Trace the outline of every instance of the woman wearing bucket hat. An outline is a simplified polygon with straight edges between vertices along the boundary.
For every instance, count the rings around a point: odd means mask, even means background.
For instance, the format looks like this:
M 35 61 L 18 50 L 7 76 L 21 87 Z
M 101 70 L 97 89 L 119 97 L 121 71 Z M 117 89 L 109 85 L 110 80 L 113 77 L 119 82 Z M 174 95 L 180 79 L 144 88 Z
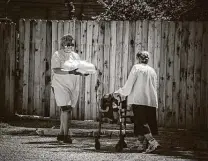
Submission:
M 134 133 L 137 138 L 138 136 L 137 144 L 138 150 L 142 151 L 146 151 L 147 153 L 151 152 L 155 150 L 159 147 L 159 143 L 154 139 L 153 135 L 158 133 L 156 115 L 156 108 L 158 108 L 157 85 L 157 75 L 154 69 L 147 64 L 149 60 L 149 51 L 142 51 L 137 53 L 136 57 L 137 63 L 133 66 L 126 82 L 124 86 L 114 93 L 114 95 L 128 96 L 127 101 L 128 105 L 131 105 L 133 110 L 134 116 Z
M 83 74 L 79 72 L 75 69 L 70 71 L 64 69 L 64 65 L 66 61 L 79 61 L 80 59 L 79 55 L 73 51 L 74 44 L 73 43 L 73 37 L 70 35 L 66 35 L 61 38 L 60 42 L 60 50 L 56 51 L 52 56 L 51 62 L 52 76 L 52 88 L 54 92 L 56 103 L 60 108 L 60 132 L 57 138 L 58 141 L 62 141 L 66 143 L 72 143 L 71 137 L 68 135 L 69 125 L 69 121 L 71 117 L 72 108 L 74 108 L 77 102 L 79 93 L 79 75 L 86 76 L 89 74 Z

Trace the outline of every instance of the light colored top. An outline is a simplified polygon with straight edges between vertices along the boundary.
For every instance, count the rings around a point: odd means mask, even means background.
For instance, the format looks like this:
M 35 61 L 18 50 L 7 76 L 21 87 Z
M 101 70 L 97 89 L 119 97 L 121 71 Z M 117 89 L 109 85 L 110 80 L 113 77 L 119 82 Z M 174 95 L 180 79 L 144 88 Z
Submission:
M 60 89 L 66 91 L 70 91 L 68 92 L 71 96 L 70 97 L 71 99 L 69 104 L 71 104 L 73 108 L 74 107 L 78 99 L 79 91 L 79 77 L 78 75 L 68 74 L 64 75 L 60 74 L 57 74 L 53 72 L 53 68 L 64 68 L 64 63 L 69 60 L 80 60 L 80 58 L 78 54 L 74 52 L 67 53 L 62 50 L 58 50 L 60 51 L 56 51 L 52 56 L 51 62 L 52 76 L 52 87 Z
M 157 84 L 157 75 L 154 69 L 148 65 L 146 64 L 137 64 L 133 66 L 131 70 L 127 80 L 124 86 L 114 93 L 118 93 L 122 95 L 123 96 L 128 96 L 128 97 L 127 101 L 128 105 L 134 104 L 139 105 L 144 105 L 158 108 Z

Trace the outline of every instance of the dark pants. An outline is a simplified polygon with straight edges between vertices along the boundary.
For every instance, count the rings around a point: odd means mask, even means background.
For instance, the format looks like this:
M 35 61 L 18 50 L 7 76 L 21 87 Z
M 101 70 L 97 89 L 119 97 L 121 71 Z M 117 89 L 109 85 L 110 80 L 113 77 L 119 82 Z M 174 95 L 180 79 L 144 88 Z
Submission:
M 152 133 L 153 135 L 157 135 L 158 133 L 157 123 L 156 116 L 156 109 L 155 107 L 151 107 L 142 105 L 132 105 L 134 116 L 134 132 L 135 136 L 142 135 L 142 136 L 146 134 Z

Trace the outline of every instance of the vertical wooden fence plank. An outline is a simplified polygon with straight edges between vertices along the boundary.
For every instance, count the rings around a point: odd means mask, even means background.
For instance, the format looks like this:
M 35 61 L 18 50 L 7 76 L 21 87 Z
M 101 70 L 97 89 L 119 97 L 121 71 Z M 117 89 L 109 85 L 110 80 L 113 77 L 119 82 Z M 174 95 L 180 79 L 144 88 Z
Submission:
M 3 31 L 3 24 L 4 23 L 0 22 L 0 36 L 1 34 L 0 41 L 0 50 L 1 48 L 0 53 L 0 77 L 3 78 L 4 78 L 3 69 L 3 48 L 4 50 L 3 45 L 3 40 L 4 36 Z M 4 93 L 4 89 L 5 87 L 3 85 L 4 79 L 0 79 L 0 99 L 1 97 L 0 102 L 1 106 L 0 107 L 0 112 L 1 110 L 0 116 L 4 116 L 4 112 L 2 111 L 6 111 L 4 109 L 4 95 L 5 97 Z
M 20 33 L 19 42 L 19 55 L 18 57 L 19 61 L 18 65 L 19 73 L 19 85 L 18 83 L 19 88 L 17 94 L 18 92 L 18 107 L 17 112 L 22 114 L 26 114 L 26 111 L 22 108 L 23 106 L 23 89 L 24 85 L 23 80 L 24 64 L 24 46 L 25 30 L 25 20 L 23 19 L 22 18 L 19 22 L 19 29 Z
M 170 22 L 169 25 L 169 29 L 167 49 L 166 70 L 166 106 L 165 119 L 166 125 L 167 127 L 171 127 L 171 126 L 176 123 L 172 120 L 174 116 L 172 103 L 173 95 L 172 91 L 173 77 L 173 68 L 174 64 L 173 59 L 174 55 L 174 47 L 175 43 L 174 39 L 175 35 L 175 24 L 174 22 Z
M 65 20 L 64 23 L 64 35 L 70 34 L 69 33 L 69 29 L 70 21 Z
M 81 58 L 81 23 L 80 21 L 76 21 L 75 24 L 75 52 L 79 54 Z M 82 105 L 81 107 L 82 103 L 82 96 L 83 98 L 82 92 L 83 94 L 82 89 L 82 79 L 84 78 L 80 77 L 79 80 L 79 89 L 80 87 L 79 91 L 80 89 L 79 97 L 77 105 L 77 113 L 78 117 L 77 119 L 81 120 L 82 118 L 81 111 L 82 113 L 82 107 L 81 109 Z
M 193 106 L 194 94 L 193 96 L 194 88 L 193 90 L 194 84 L 194 61 L 195 57 L 194 53 L 195 37 L 195 22 L 190 22 L 189 25 L 189 32 L 190 34 L 188 39 L 187 50 L 188 50 L 187 53 L 188 54 L 187 57 L 187 84 L 186 91 L 187 89 L 186 102 L 186 126 L 187 128 L 191 128 L 193 125 Z
M 92 119 L 95 120 L 97 119 L 99 115 L 98 114 L 99 101 L 97 99 L 97 74 L 99 73 L 92 75 L 91 78 L 91 101 L 92 115 Z M 98 54 L 97 56 L 98 48 L 98 23 L 94 21 L 93 23 L 93 27 L 92 44 L 92 64 L 93 64 L 97 67 L 98 65 L 97 60 Z
M 52 56 L 58 49 L 58 22 L 56 21 L 52 21 Z M 55 97 L 52 89 L 51 87 L 50 102 L 50 117 L 55 118 L 56 116 L 56 106 Z M 53 73 L 51 74 L 51 78 L 52 80 Z
M 142 30 L 143 26 L 142 21 L 136 21 L 136 29 L 135 33 L 136 31 L 135 40 L 135 54 L 134 54 L 135 56 L 134 61 L 135 59 L 134 63 L 135 65 L 136 61 L 136 54 L 140 51 L 142 50 Z
M 50 99 L 51 95 L 50 97 L 51 89 L 51 57 L 53 53 L 52 52 L 52 23 L 51 21 L 47 21 L 46 28 L 46 52 L 45 65 L 46 69 L 45 78 L 45 104 L 44 111 L 45 111 L 44 113 L 46 117 L 50 116 Z
M 40 107 L 41 106 L 40 101 L 41 103 L 40 96 L 40 78 L 41 62 L 41 27 L 42 21 L 40 20 L 38 20 L 37 23 L 35 37 L 35 60 L 34 77 L 34 114 L 39 115 L 41 114 Z
M 11 64 L 10 59 L 10 41 L 11 31 L 11 27 L 10 23 L 5 23 L 5 33 L 4 46 L 5 62 L 5 67 L 4 65 L 5 73 L 5 77 L 2 79 L 5 79 L 5 92 L 4 90 L 5 96 L 5 111 L 7 116 L 9 116 L 9 114 L 10 110 L 9 112 L 10 106 L 9 108 L 10 102 L 10 62 Z
M 154 68 L 154 52 L 155 38 L 154 39 L 155 33 L 154 35 L 155 29 L 155 25 L 154 21 L 149 21 L 148 32 L 148 47 L 147 49 L 150 54 L 150 58 L 148 64 L 149 65 Z
M 185 128 L 186 122 L 186 117 L 185 119 L 186 113 L 186 91 L 187 73 L 187 56 L 188 38 L 188 33 L 189 23 L 187 22 L 183 22 L 182 27 L 182 39 L 181 37 L 182 43 L 181 45 L 182 47 L 180 51 L 180 91 L 179 114 L 179 128 Z
M 90 82 L 91 78 L 91 75 L 89 75 L 89 76 L 85 78 L 85 119 L 89 120 L 93 117 L 90 116 L 92 115 L 91 100 L 90 96 L 91 90 Z M 86 61 L 91 62 L 92 52 L 92 33 L 93 25 L 92 21 L 87 21 L 87 32 L 86 49 L 86 55 L 85 57 Z
M 29 76 L 28 84 L 29 82 L 28 87 L 28 114 L 33 114 L 34 108 L 34 78 L 35 74 L 34 76 L 35 62 L 35 38 L 37 22 L 35 20 L 31 20 L 30 23 L 30 42 L 29 59 L 29 74 L 28 78 Z
M 86 44 L 87 38 L 86 40 L 87 36 L 87 21 L 82 21 L 81 24 L 81 50 L 80 55 L 82 60 L 85 60 L 86 52 Z M 81 98 L 79 105 L 81 112 L 81 117 L 84 121 L 85 117 L 85 79 L 84 77 L 81 79 L 80 90 L 81 88 L 80 93 L 80 100 Z
M 149 25 L 149 21 L 145 20 L 143 20 L 142 23 L 142 50 L 148 50 L 148 35 Z
M 128 76 L 127 77 L 128 63 L 128 53 L 129 37 L 129 21 L 124 21 L 123 32 L 123 43 L 122 48 L 123 46 L 122 52 L 123 50 L 122 55 L 122 61 L 123 59 L 122 64 L 123 64 L 122 67 L 122 79 L 121 86 L 123 86 L 124 85 L 126 81 Z
M 160 62 L 161 46 L 161 21 L 156 21 L 155 24 L 155 30 L 154 35 L 155 33 L 154 40 L 155 38 L 154 43 L 155 41 L 154 45 L 155 49 L 154 47 L 154 53 L 153 57 L 154 61 L 154 69 L 156 70 L 157 76 L 157 88 L 158 100 L 159 98 L 159 80 Z M 157 110 L 157 120 L 159 120 L 159 108 L 161 107 L 158 107 Z
M 9 100 L 10 98 L 10 104 L 9 102 L 10 110 L 9 108 L 10 115 L 14 115 L 14 108 L 15 92 L 15 65 L 16 63 L 15 52 L 16 54 L 15 50 L 16 36 L 15 32 L 16 34 L 16 23 L 15 25 L 12 21 L 12 23 L 10 23 L 11 27 L 10 44 L 10 91 L 10 95 Z
M 201 107 L 204 111 L 205 123 L 206 127 L 205 125 L 206 130 L 208 127 L 208 94 L 208 71 L 207 73 L 208 65 L 208 44 L 207 46 L 208 38 L 208 24 L 207 22 L 203 22 L 203 29 L 202 46 L 202 60 L 201 67 L 202 65 L 201 72 L 201 106 L 203 107 Z M 198 120 L 196 121 L 197 117 L 199 120 L 200 112 L 198 108 L 197 111 L 195 114 L 196 115 L 195 120 L 196 122 L 198 126 L 200 122 Z M 200 128 L 200 126 L 197 127 Z
M 101 98 L 103 95 L 103 87 L 104 83 L 103 78 L 104 71 L 103 67 L 104 53 L 104 39 L 105 27 L 105 23 L 101 21 L 100 23 L 99 21 L 98 36 L 99 34 L 98 41 L 98 46 L 99 44 L 98 51 L 98 55 L 97 59 L 98 67 L 98 75 L 97 84 L 98 88 L 97 95 L 97 99 L 100 103 Z
M 115 78 L 116 80 L 115 76 L 116 62 L 115 63 L 116 57 L 116 36 L 117 38 L 116 33 L 116 21 L 111 21 L 111 37 L 110 42 L 111 40 L 110 45 L 111 43 L 110 54 L 111 54 L 110 59 L 110 76 L 109 87 L 110 87 L 109 91 L 110 93 L 114 92 L 115 88 Z
M 28 83 L 29 79 L 29 60 L 30 52 L 29 54 L 30 44 L 30 20 L 26 19 L 28 20 L 25 20 L 25 24 L 24 43 L 23 41 L 24 45 L 24 57 L 23 61 L 24 65 L 23 74 L 23 109 L 27 115 L 29 113 L 28 104 L 28 97 L 29 81 Z
M 40 77 L 40 98 L 39 115 L 40 115 L 44 116 L 45 112 L 44 110 L 45 104 L 45 83 L 46 67 L 46 63 L 45 65 L 46 61 L 46 22 L 47 24 L 46 20 L 42 20 L 41 22 L 40 39 L 40 69 L 39 73 Z
M 175 124 L 173 124 L 173 127 L 178 128 L 179 114 L 179 102 L 180 100 L 179 93 L 180 87 L 179 89 L 180 81 L 180 58 L 181 42 L 182 24 L 181 22 L 177 22 L 176 25 L 175 40 L 174 53 L 173 74 L 173 100 L 172 98 L 173 104 L 172 102 L 173 109 L 173 113 L 175 113 L 174 117 L 172 119 Z
M 123 53 L 122 48 L 123 42 L 122 44 L 123 38 L 122 39 L 123 35 L 123 21 L 117 21 L 117 24 L 116 29 L 117 29 L 116 33 L 117 31 L 116 36 L 117 36 L 116 39 L 116 71 L 115 75 L 116 77 L 115 81 L 116 79 L 115 86 L 115 90 L 117 90 L 121 87 L 122 79 L 123 79 L 122 76 L 122 51 Z
M 166 75 L 166 61 L 167 47 L 168 29 L 168 22 L 163 21 L 162 24 L 161 47 L 160 65 L 159 82 L 159 90 L 160 88 L 159 95 L 159 101 L 158 103 L 159 107 L 158 111 L 159 115 L 159 121 L 158 119 L 159 126 L 163 126 L 164 128 L 165 122 L 164 123 L 165 115 L 165 99 Z
M 129 24 L 129 36 L 128 40 L 129 38 L 129 42 L 128 57 L 128 62 L 127 66 L 128 64 L 127 71 L 127 75 L 129 75 L 131 69 L 134 64 L 135 54 L 136 56 L 135 49 L 135 39 L 136 27 L 136 23 L 135 21 L 131 21 Z
M 109 93 L 109 74 L 110 70 L 109 70 L 110 68 L 109 67 L 110 63 L 109 58 L 110 60 L 109 56 L 110 58 L 110 31 L 111 33 L 110 29 L 111 25 L 110 27 L 110 22 L 105 22 L 104 41 L 104 53 L 103 68 L 104 69 L 103 76 L 103 82 L 104 80 L 103 84 L 104 82 L 103 87 L 103 94 L 105 94 Z
M 193 71 L 194 75 L 194 84 L 193 82 L 194 88 L 193 86 L 194 94 L 194 102 L 191 102 L 195 104 L 194 105 L 192 109 L 192 113 L 195 113 L 191 116 L 193 117 L 194 124 L 195 126 L 196 119 L 200 118 L 199 119 L 198 126 L 199 124 L 200 129 L 202 129 L 206 127 L 205 120 L 206 115 L 204 115 L 205 111 L 203 108 L 203 106 L 201 103 L 201 78 L 202 60 L 202 42 L 203 36 L 202 38 L 203 30 L 203 24 L 200 22 L 196 22 L 195 35 L 195 42 L 193 45 L 193 51 L 195 56 L 194 59 L 194 67 Z M 199 115 L 196 115 L 198 110 L 200 111 Z M 190 126 L 186 127 L 189 128 L 189 127 Z

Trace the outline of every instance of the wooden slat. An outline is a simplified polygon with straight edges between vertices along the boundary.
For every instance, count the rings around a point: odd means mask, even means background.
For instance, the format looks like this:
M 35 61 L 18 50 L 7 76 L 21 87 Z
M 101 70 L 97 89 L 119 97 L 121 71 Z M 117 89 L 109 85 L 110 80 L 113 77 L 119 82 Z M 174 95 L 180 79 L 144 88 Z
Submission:
M 155 24 L 155 30 L 154 35 L 155 33 L 154 39 L 155 37 L 154 43 L 155 41 L 154 45 L 155 49 L 154 47 L 154 56 L 153 54 L 154 60 L 154 69 L 156 70 L 158 82 L 157 80 L 157 93 L 159 98 L 159 78 L 160 62 L 161 46 L 161 21 L 156 21 Z M 157 110 L 157 120 L 159 120 L 159 108 L 161 107 L 158 107 Z
M 86 41 L 87 35 L 87 21 L 82 21 L 81 24 L 81 48 L 80 55 L 82 60 L 85 60 L 86 50 L 86 43 L 87 39 Z M 80 84 L 80 98 L 79 107 L 81 111 L 81 119 L 83 119 L 84 121 L 85 117 L 85 79 L 84 77 L 79 81 L 81 81 Z
M 180 51 L 180 91 L 179 114 L 179 128 L 185 128 L 186 122 L 185 114 L 186 108 L 186 92 L 187 68 L 187 51 L 188 33 L 189 23 L 187 22 L 183 22 L 182 27 L 182 37 L 181 39 L 182 43 L 181 45 L 182 47 Z
M 29 81 L 28 83 L 29 79 L 29 58 L 30 52 L 29 54 L 30 44 L 30 20 L 26 19 L 28 20 L 25 20 L 25 24 L 23 25 L 25 25 L 24 42 L 21 43 L 24 43 L 24 57 L 23 64 L 24 62 L 23 77 L 23 109 L 27 115 L 29 113 L 28 104 L 28 93 Z
M 52 48 L 52 23 L 51 21 L 47 21 L 46 28 L 46 53 L 45 64 L 46 68 L 45 79 L 45 102 L 44 113 L 46 117 L 50 116 L 50 101 L 51 85 L 51 77 L 50 79 L 51 73 L 51 64 Z
M 5 96 L 5 109 L 6 115 L 9 115 L 10 105 L 9 107 L 10 103 L 10 62 L 11 64 L 10 59 L 10 43 L 11 29 L 11 25 L 9 23 L 5 23 L 5 31 L 4 46 L 5 62 L 5 67 L 4 65 L 5 71 L 5 77 L 2 79 L 5 79 L 5 92 L 4 90 Z
M 181 52 L 180 51 L 182 46 L 181 45 L 181 38 L 182 28 L 182 24 L 183 23 L 179 22 L 177 23 L 176 24 L 175 41 L 175 48 L 174 53 L 173 74 L 173 100 L 172 98 L 173 104 L 173 113 L 176 113 L 174 114 L 172 119 L 175 124 L 173 124 L 173 127 L 178 128 L 179 119 L 179 103 L 180 99 L 179 95 L 180 89 L 180 56 Z
M 31 21 L 30 22 L 30 41 L 29 58 L 29 68 L 28 85 L 28 114 L 33 114 L 34 106 L 34 78 L 35 74 L 34 76 L 35 60 L 35 37 L 37 22 L 33 20 Z
M 113 93 L 115 89 L 115 72 L 116 66 L 115 62 L 116 56 L 116 21 L 111 21 L 111 34 L 110 45 L 111 43 L 110 53 L 111 57 L 110 55 L 110 74 L 109 89 L 109 93 Z
M 145 20 L 143 20 L 142 23 L 142 49 L 140 50 L 148 50 L 148 35 L 149 25 L 149 21 Z
M 47 24 L 46 20 L 42 20 L 41 24 L 41 28 L 40 33 L 41 34 L 40 41 L 40 69 L 39 73 L 40 77 L 40 98 L 39 115 L 45 116 L 44 115 L 45 111 L 44 112 L 45 106 L 45 84 L 46 68 L 46 22 Z
M 201 78 L 202 60 L 202 42 L 203 36 L 202 38 L 203 30 L 203 25 L 201 22 L 197 22 L 196 25 L 195 41 L 193 51 L 195 56 L 194 57 L 194 78 L 194 100 L 194 105 L 192 111 L 192 113 L 195 113 L 192 116 L 193 118 L 195 127 L 199 125 L 200 128 L 202 129 L 206 127 L 205 120 L 206 115 L 204 115 L 205 111 L 205 109 L 203 109 L 203 105 L 201 103 Z M 199 115 L 195 115 L 199 109 L 200 112 Z M 199 119 L 199 121 L 197 125 L 195 123 L 196 123 L 196 119 Z
M 81 23 L 80 21 L 76 21 L 75 26 L 75 52 L 79 54 L 81 58 Z M 82 91 L 81 93 L 82 87 L 82 77 L 80 77 L 79 80 L 79 91 L 80 89 L 79 97 L 77 105 L 77 119 L 81 120 L 82 118 L 81 111 L 82 113 L 81 105 L 82 101 L 81 103 Z
M 64 23 L 64 35 L 70 34 L 69 33 L 69 25 L 70 21 L 65 20 Z
M 165 118 L 165 96 L 166 78 L 166 56 L 167 52 L 166 50 L 168 34 L 168 22 L 163 22 L 162 25 L 162 29 L 161 50 L 160 60 L 162 63 L 160 65 L 159 82 L 159 87 L 160 91 L 159 92 L 159 100 L 158 104 L 159 106 L 158 113 L 159 117 L 158 118 L 159 126 L 164 126 L 165 124 L 164 120 Z
M 0 36 L 1 34 L 0 41 L 0 50 L 1 48 L 0 53 L 0 76 L 1 78 L 5 78 L 5 69 L 4 65 L 5 61 L 4 46 L 4 31 L 5 27 L 4 23 L 0 22 Z M 5 84 L 5 79 L 0 79 L 0 105 L 1 103 L 0 109 L 1 113 L 0 114 L 2 116 L 4 116 L 5 112 L 5 108 L 4 110 L 5 104 L 5 87 L 4 82 Z
M 173 114 L 172 97 L 173 99 L 172 93 L 173 75 L 173 63 L 174 51 L 175 39 L 174 41 L 175 33 L 175 24 L 174 22 L 170 22 L 169 25 L 169 30 L 168 28 L 169 35 L 168 33 L 167 47 L 166 45 L 167 50 L 166 67 L 166 102 L 165 119 L 166 127 L 171 127 L 171 126 L 176 123 L 172 121 L 173 116 L 174 118 Z
M 10 110 L 10 115 L 14 115 L 15 111 L 14 110 L 15 92 L 15 73 L 14 75 L 15 71 L 16 57 L 15 58 L 16 51 L 14 50 L 16 50 L 15 46 L 16 42 L 16 24 L 12 23 L 9 25 L 11 25 L 11 29 L 10 44 L 10 107 L 9 112 Z
M 75 21 L 71 21 L 73 20 L 69 21 L 69 34 L 71 34 L 74 39 L 75 35 Z
M 136 53 L 135 52 L 135 39 L 136 27 L 136 23 L 135 21 L 131 21 L 130 23 L 129 21 L 129 36 L 128 40 L 129 38 L 128 44 L 129 42 L 128 48 L 129 46 L 128 53 L 128 61 L 127 66 L 128 64 L 127 69 L 127 75 L 129 75 L 131 69 L 134 64 L 135 60 L 134 61 Z
M 149 65 L 154 68 L 154 52 L 155 40 L 154 35 L 155 37 L 154 31 L 155 33 L 155 25 L 154 21 L 149 21 L 148 32 L 148 47 L 147 49 L 150 54 L 150 58 L 148 64 Z
M 58 22 L 56 21 L 52 21 L 52 54 L 56 53 L 54 52 L 58 50 Z M 50 102 L 50 117 L 55 118 L 56 116 L 56 106 L 54 93 L 53 92 L 51 87 Z
M 99 73 L 97 73 L 91 76 L 91 101 L 92 115 L 92 119 L 95 120 L 97 119 L 99 115 L 98 114 L 99 110 L 98 112 L 99 103 L 97 99 L 97 74 Z M 98 24 L 97 22 L 93 22 L 93 26 L 92 41 L 93 42 L 92 45 L 92 64 L 94 64 L 97 68 L 98 64 L 97 62 L 98 52 Z
M 123 37 L 122 39 L 123 35 L 123 21 L 117 21 L 116 32 L 117 32 L 116 35 L 117 36 L 116 39 L 116 71 L 115 75 L 116 77 L 115 81 L 116 79 L 115 86 L 115 90 L 117 90 L 121 87 L 122 79 L 123 79 L 122 76 L 122 45 Z
M 86 77 L 85 78 L 85 119 L 90 120 L 92 117 L 91 99 L 90 95 L 91 91 L 91 86 L 89 85 L 91 85 L 90 81 L 91 79 L 91 75 Z M 86 49 L 86 53 L 85 58 L 87 62 L 91 62 L 92 52 L 92 37 L 93 25 L 92 21 L 88 21 L 87 24 L 87 34 Z
M 122 87 L 124 85 L 126 81 L 128 76 L 127 77 L 128 63 L 128 51 L 129 35 L 129 21 L 124 21 L 123 32 L 123 44 L 122 61 L 123 59 L 122 64 L 122 79 L 123 77 L 121 84 Z
M 141 21 L 136 21 L 136 25 L 135 38 L 135 56 L 134 61 L 135 59 L 134 64 L 136 63 L 136 54 L 140 51 L 142 50 L 142 25 L 143 25 Z
M 41 62 L 41 25 L 42 21 L 40 20 L 38 20 L 37 23 L 35 37 L 35 57 L 34 80 L 34 110 L 33 114 L 36 115 L 41 115 L 40 106 L 41 99 L 40 96 L 40 78 Z
M 104 37 L 104 53 L 103 68 L 104 69 L 103 76 L 103 94 L 105 94 L 109 93 L 109 77 L 110 73 L 108 72 L 110 72 L 109 68 L 110 64 L 110 36 L 111 32 L 110 28 L 111 30 L 110 22 L 106 22 L 105 24 Z
M 194 90 L 194 61 L 195 57 L 194 54 L 195 36 L 195 22 L 190 22 L 189 25 L 189 30 L 190 34 L 188 40 L 188 48 L 187 55 L 188 53 L 187 62 L 187 84 L 186 91 L 187 89 L 186 102 L 186 126 L 187 128 L 191 128 L 192 127 L 194 122 L 193 121 L 193 100 L 195 99 L 193 94 Z
M 18 65 L 19 75 L 19 81 L 18 98 L 18 107 L 17 112 L 22 114 L 26 114 L 26 110 L 23 109 L 23 89 L 24 85 L 23 80 L 24 64 L 24 46 L 25 30 L 25 20 L 23 19 L 22 18 L 19 22 L 19 29 L 20 33 L 19 42 L 19 57 L 18 55 L 19 61 Z
M 98 32 L 99 37 L 98 38 L 98 50 L 97 55 L 98 53 L 97 59 L 98 67 L 97 65 L 98 70 L 98 74 L 97 83 L 98 87 L 97 96 L 97 101 L 99 101 L 100 103 L 101 98 L 103 95 L 103 74 L 104 70 L 103 67 L 104 53 L 104 49 L 103 45 L 104 43 L 105 23 L 103 22 L 99 22 L 98 25 L 99 25 Z
M 203 25 L 203 29 L 202 46 L 202 60 L 201 67 L 202 65 L 201 72 L 201 105 L 202 107 L 200 108 L 204 109 L 204 113 L 206 129 L 208 128 L 208 96 L 208 71 L 207 73 L 208 65 L 208 48 L 207 44 L 208 38 L 208 23 L 206 22 L 204 22 Z M 200 111 L 198 109 L 195 115 L 198 116 L 200 115 Z M 199 120 L 197 123 L 199 124 Z M 198 128 L 200 128 L 199 126 Z

